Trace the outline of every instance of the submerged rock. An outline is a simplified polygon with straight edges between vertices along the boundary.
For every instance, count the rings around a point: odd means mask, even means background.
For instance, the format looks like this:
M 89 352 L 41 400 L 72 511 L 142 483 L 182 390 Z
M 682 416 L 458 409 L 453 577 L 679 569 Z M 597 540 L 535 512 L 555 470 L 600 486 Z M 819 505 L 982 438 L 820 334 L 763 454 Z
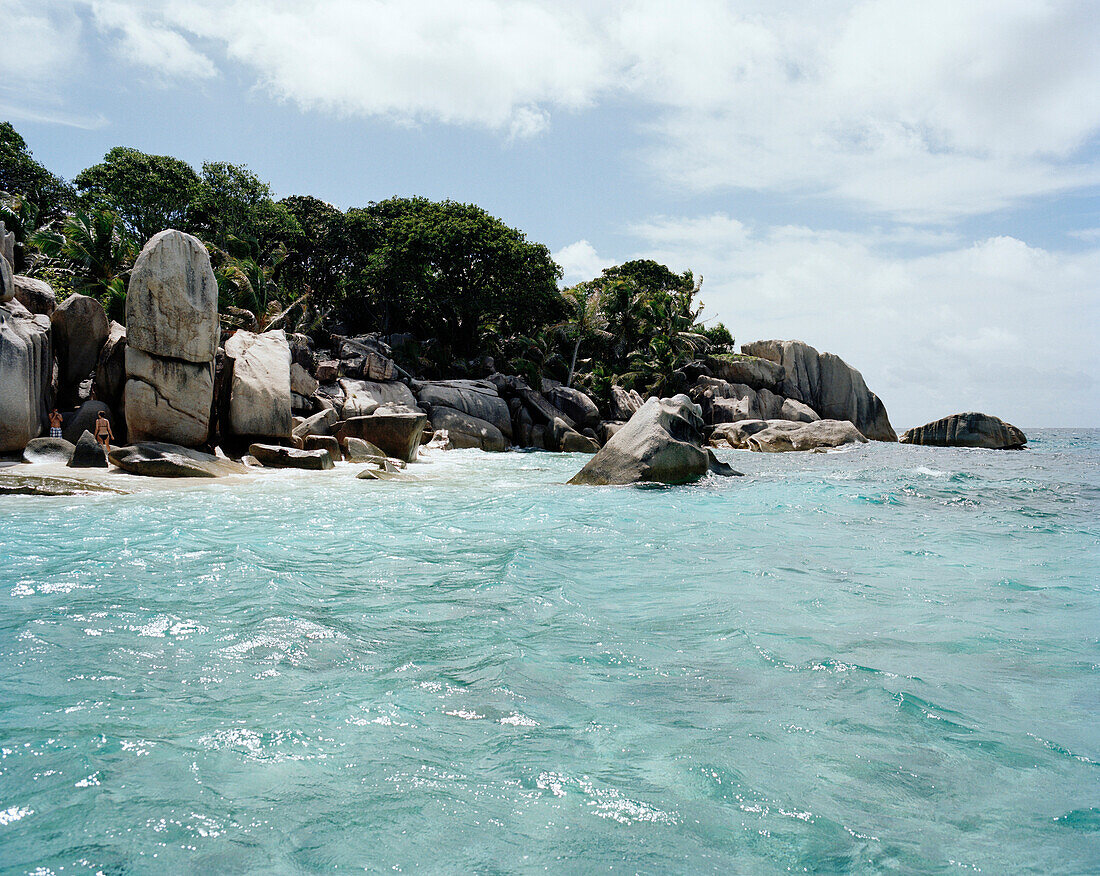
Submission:
M 176 478 L 181 477 L 219 477 L 249 472 L 248 468 L 236 462 L 189 448 L 161 442 L 143 442 L 115 449 L 108 456 L 109 462 L 130 473 L 146 476 Z
M 67 464 L 72 457 L 75 447 L 73 443 L 62 438 L 43 437 L 31 439 L 23 450 L 22 460 L 27 463 L 58 463 Z
M 1028 439 L 1021 430 L 996 417 L 976 412 L 968 412 L 952 415 L 907 431 L 899 438 L 902 443 L 933 446 L 996 449 L 1023 449 Z
M 123 495 L 127 495 L 128 491 L 95 482 L 73 478 L 51 477 L 0 472 L 0 495 L 70 496 L 101 494 L 105 493 Z
M 665 399 L 650 398 L 569 483 L 583 485 L 600 485 L 654 482 L 681 484 L 698 478 L 710 471 L 724 475 L 739 474 L 718 461 L 710 450 L 702 446 L 702 421 L 700 408 L 684 394 Z
M 849 421 L 829 420 L 819 420 L 811 423 L 794 423 L 783 421 L 781 426 L 769 422 L 768 428 L 759 431 L 748 438 L 748 449 L 758 452 L 783 452 L 811 450 L 821 448 L 832 448 L 852 443 L 867 443 L 868 439 Z
M 266 444 L 250 444 L 249 454 L 265 467 L 284 468 L 297 468 L 311 470 L 326 470 L 334 468 L 334 460 L 328 450 L 322 449 L 309 450 Z

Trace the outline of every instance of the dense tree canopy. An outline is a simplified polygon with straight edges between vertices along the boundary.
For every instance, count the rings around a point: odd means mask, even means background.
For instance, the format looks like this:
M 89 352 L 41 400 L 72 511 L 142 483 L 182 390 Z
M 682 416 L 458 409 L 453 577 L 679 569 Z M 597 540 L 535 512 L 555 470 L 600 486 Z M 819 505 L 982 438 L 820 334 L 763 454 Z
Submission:
M 173 157 L 147 154 L 128 147 L 115 147 L 106 154 L 102 162 L 83 171 L 75 177 L 74 182 L 91 205 L 105 206 L 117 214 L 134 234 L 144 241 L 166 228 L 188 228 L 193 204 L 201 189 L 201 180 L 189 164 Z
M 377 245 L 361 275 L 374 300 L 383 331 L 409 331 L 421 337 L 435 338 L 458 357 L 472 357 L 478 353 L 487 332 L 502 338 L 537 324 L 547 325 L 565 314 L 557 283 L 561 273 L 545 246 L 528 241 L 525 236 L 475 205 L 415 199 L 392 199 L 371 206 L 359 218 L 361 228 L 378 235 Z
M 280 326 L 327 336 L 329 332 L 375 332 L 412 337 L 409 367 L 453 375 L 477 372 L 491 355 L 499 368 L 522 374 L 537 387 L 546 375 L 606 396 L 613 382 L 657 392 L 673 387 L 676 372 L 707 348 L 729 348 L 734 339 L 721 323 L 706 330 L 700 323 L 699 284 L 689 270 L 679 274 L 652 260 L 635 260 L 604 270 L 599 276 L 561 292 L 561 272 L 547 248 L 474 204 L 398 196 L 345 211 L 306 194 L 275 200 L 268 184 L 243 165 L 206 161 L 200 173 L 179 159 L 118 146 L 75 178 L 81 197 L 33 159 L 24 141 L 9 123 L 0 123 L 0 187 L 14 196 L 0 198 L 0 216 L 26 245 L 16 252 L 20 267 L 48 278 L 63 292 L 78 290 L 99 296 L 117 319 L 124 311 L 126 280 L 142 242 L 171 226 L 197 235 L 208 247 L 219 287 L 219 305 L 227 326 Z
M 33 206 L 39 225 L 51 219 L 60 219 L 73 204 L 74 195 L 71 187 L 34 159 L 25 141 L 9 122 L 0 122 L 0 192 L 20 196 Z

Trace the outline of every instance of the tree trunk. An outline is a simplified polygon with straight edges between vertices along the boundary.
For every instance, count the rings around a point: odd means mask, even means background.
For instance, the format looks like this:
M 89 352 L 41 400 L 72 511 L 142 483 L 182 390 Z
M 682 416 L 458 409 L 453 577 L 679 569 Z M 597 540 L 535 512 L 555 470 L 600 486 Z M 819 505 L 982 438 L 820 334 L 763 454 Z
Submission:
M 567 379 L 566 386 L 570 388 L 574 372 L 581 339 L 579 333 L 575 344 L 569 371 Z

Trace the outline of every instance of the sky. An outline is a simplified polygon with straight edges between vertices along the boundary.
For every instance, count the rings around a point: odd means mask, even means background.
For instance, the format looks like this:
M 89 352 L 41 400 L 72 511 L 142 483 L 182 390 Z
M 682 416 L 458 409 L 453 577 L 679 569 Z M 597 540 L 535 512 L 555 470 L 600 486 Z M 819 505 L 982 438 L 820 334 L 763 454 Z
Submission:
M 885 403 L 896 428 L 907 428 L 956 412 L 981 410 L 1023 427 L 1099 427 L 1100 417 L 1100 3 L 1095 0 L 688 0 L 609 3 L 548 0 L 0 0 L 0 119 L 11 121 L 44 165 L 69 179 L 117 144 L 181 158 L 197 167 L 211 159 L 247 164 L 281 196 L 309 193 L 344 209 L 401 194 L 475 202 L 550 248 L 571 284 L 631 258 L 651 258 L 701 277 L 705 319 L 724 322 L 739 341 L 796 338 L 848 360 Z

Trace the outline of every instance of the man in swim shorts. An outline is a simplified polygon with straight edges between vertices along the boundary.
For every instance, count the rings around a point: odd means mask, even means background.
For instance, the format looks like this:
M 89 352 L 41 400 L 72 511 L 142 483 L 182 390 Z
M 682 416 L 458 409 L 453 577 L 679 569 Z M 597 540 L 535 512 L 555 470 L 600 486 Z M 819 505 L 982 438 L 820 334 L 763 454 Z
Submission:
M 54 409 L 49 415 L 50 431 L 50 438 L 62 438 L 62 417 L 58 410 Z

